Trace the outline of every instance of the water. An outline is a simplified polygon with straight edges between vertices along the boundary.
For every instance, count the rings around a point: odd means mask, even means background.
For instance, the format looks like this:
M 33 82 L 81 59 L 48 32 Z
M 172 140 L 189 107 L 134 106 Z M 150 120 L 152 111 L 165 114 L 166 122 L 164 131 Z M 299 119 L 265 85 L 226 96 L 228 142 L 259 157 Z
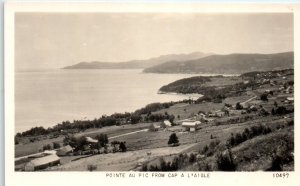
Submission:
M 108 115 L 117 112 L 131 112 L 150 103 L 157 102 L 164 102 L 181 100 L 189 98 L 185 95 L 167 94 L 157 94 L 160 87 L 176 80 L 183 78 L 191 77 L 197 75 L 181 74 L 150 74 L 142 73 L 142 70 L 62 70 L 21 72 L 16 72 L 15 81 L 15 127 L 16 132 L 21 132 L 36 126 L 50 127 L 67 120 L 71 121 L 81 119 L 91 119 L 98 118 L 104 114 Z

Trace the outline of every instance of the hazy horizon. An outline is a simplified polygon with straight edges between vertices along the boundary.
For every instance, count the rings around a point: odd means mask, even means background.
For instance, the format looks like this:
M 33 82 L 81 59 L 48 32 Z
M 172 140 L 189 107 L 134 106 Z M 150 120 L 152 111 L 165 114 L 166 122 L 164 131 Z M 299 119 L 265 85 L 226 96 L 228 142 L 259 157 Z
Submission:
M 55 69 L 76 64 L 80 62 L 89 62 L 93 61 L 106 62 L 124 62 L 134 60 L 143 60 L 170 54 L 185 54 L 197 52 L 220 54 L 243 53 L 260 53 L 265 54 L 286 52 L 293 51 L 293 14 L 288 13 L 222 14 L 176 13 L 16 13 L 15 18 L 15 65 L 17 71 L 32 69 Z

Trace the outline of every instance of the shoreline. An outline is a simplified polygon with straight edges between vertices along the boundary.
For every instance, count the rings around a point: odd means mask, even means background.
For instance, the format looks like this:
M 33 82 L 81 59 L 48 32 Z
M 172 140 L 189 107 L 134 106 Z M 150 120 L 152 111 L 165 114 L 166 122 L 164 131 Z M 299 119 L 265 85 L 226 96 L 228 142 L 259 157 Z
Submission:
M 157 94 L 161 94 L 172 95 L 177 95 L 188 96 L 190 98 L 196 98 L 197 99 L 204 96 L 205 95 L 193 93 L 194 94 L 186 94 L 174 92 L 168 92 L 159 90 Z
M 177 95 L 186 97 L 176 101 L 162 102 L 155 102 L 149 103 L 145 105 L 142 107 L 136 108 L 135 110 L 131 111 L 115 112 L 111 114 L 103 114 L 97 117 L 97 118 L 101 118 L 103 116 L 110 116 L 116 113 L 122 113 L 120 114 L 129 113 L 133 113 L 138 110 L 146 107 L 147 105 L 155 103 L 159 103 L 161 104 L 174 102 L 173 103 L 181 102 L 190 98 L 192 98 L 192 100 L 197 99 L 203 96 L 204 95 L 198 94 L 184 94 L 172 92 L 167 92 L 161 93 L 157 92 L 157 95 L 164 95 L 162 94 L 171 95 Z M 67 121 L 71 121 L 69 122 L 76 120 L 84 122 L 85 121 L 90 121 L 94 119 L 92 118 L 85 118 L 83 119 L 67 119 L 59 122 L 53 125 L 45 126 L 38 125 L 34 126 L 31 127 L 25 130 L 19 131 L 15 130 L 15 135 L 18 133 L 22 133 L 28 131 L 33 128 L 38 127 L 42 127 L 46 129 L 48 128 L 52 128 L 63 122 Z M 24 127 L 19 127 L 22 128 Z M 16 126 L 15 128 L 17 128 Z

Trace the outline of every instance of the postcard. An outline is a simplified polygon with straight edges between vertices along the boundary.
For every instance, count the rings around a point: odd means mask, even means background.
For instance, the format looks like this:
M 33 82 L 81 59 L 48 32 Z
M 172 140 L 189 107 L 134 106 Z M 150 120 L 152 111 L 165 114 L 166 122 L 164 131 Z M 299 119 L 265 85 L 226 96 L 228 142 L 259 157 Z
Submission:
M 248 185 L 294 185 L 297 180 L 297 135 L 295 109 L 296 84 L 299 55 L 299 4 L 212 4 L 190 3 L 143 3 L 25 3 L 17 2 L 5 4 L 5 160 L 6 184 L 18 186 L 35 185 L 119 185 L 123 184 L 138 185 L 169 184 Z

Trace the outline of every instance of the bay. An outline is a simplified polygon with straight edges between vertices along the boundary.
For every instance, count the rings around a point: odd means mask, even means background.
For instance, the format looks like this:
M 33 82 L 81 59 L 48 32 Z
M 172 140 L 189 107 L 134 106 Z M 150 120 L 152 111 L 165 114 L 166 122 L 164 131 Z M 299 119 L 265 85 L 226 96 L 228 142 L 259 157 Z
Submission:
M 50 127 L 55 125 L 64 121 L 82 120 L 98 118 L 104 114 L 109 115 L 118 112 L 132 112 L 150 103 L 157 102 L 167 102 L 188 99 L 189 95 L 171 94 L 158 94 L 159 87 L 180 79 L 195 76 L 197 74 L 160 74 L 142 73 L 142 69 L 128 70 L 119 69 L 71 70 L 56 69 L 58 70 L 15 72 L 15 132 L 21 132 L 36 126 Z

